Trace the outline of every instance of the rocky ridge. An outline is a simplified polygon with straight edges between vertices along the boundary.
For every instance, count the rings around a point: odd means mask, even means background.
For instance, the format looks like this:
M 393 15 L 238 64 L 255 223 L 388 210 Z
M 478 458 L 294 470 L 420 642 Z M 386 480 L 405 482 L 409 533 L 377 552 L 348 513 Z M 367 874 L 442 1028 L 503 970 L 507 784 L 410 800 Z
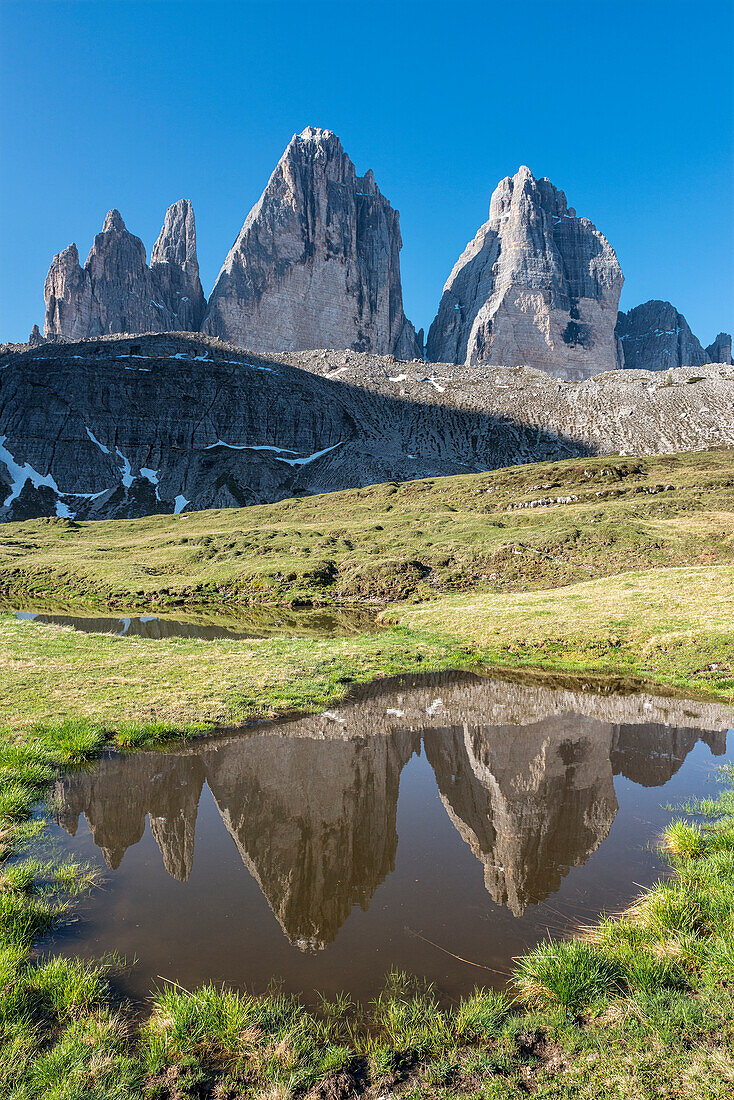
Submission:
M 384 482 L 480 471 L 519 463 L 607 453 L 668 453 L 734 444 L 734 370 L 721 363 L 662 372 L 614 371 L 576 383 L 561 382 L 538 370 L 428 364 L 363 353 L 319 351 L 258 356 L 200 335 L 183 334 L 113 337 L 6 352 L 0 359 L 0 521 L 46 515 L 97 519 L 245 505 Z
M 260 353 L 323 348 L 358 350 L 403 358 L 424 357 L 423 340 L 404 315 L 401 284 L 399 215 L 380 191 L 370 170 L 360 177 L 334 132 L 309 126 L 291 140 L 225 260 L 208 304 L 199 281 L 193 209 L 187 199 L 170 206 L 148 267 L 142 241 L 128 232 L 118 211 L 110 211 L 83 268 L 74 244 L 54 257 L 46 281 L 46 338 L 54 341 L 128 332 L 200 331 Z M 473 365 L 531 366 L 565 379 L 579 379 L 620 366 L 655 370 L 713 361 L 731 365 L 731 337 L 722 332 L 705 353 L 681 315 L 667 302 L 649 302 L 616 317 L 623 277 L 613 248 L 595 226 L 568 206 L 564 193 L 523 167 L 500 182 L 490 201 L 490 216 L 459 259 L 448 280 L 426 346 L 428 361 Z M 42 342 L 35 325 L 28 346 Z

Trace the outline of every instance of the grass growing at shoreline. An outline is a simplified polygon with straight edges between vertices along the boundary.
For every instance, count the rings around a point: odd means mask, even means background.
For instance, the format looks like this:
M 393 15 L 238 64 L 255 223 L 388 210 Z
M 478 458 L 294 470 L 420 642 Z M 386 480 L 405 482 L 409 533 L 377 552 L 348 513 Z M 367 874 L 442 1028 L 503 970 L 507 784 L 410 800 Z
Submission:
M 61 919 L 74 893 L 89 886 L 89 874 L 80 865 L 43 863 L 27 858 L 27 843 L 44 825 L 31 815 L 57 770 L 94 759 L 108 741 L 102 729 L 81 721 L 0 734 L 0 772 L 4 797 L 0 811 L 0 1091 L 11 1100 L 103 1100 L 250 1097 L 264 1100 L 393 1095 L 408 1098 L 505 1098 L 527 1090 L 541 1097 L 594 1098 L 600 1095 L 697 1100 L 729 1097 L 734 1081 L 734 789 L 729 785 L 718 798 L 689 805 L 662 837 L 671 872 L 620 915 L 604 919 L 569 940 L 543 943 L 519 960 L 509 994 L 480 990 L 454 1007 L 442 1009 L 430 989 L 404 975 L 393 975 L 374 1003 L 359 1007 L 344 997 L 312 1014 L 291 996 L 255 997 L 209 986 L 191 993 L 169 983 L 154 992 L 142 1022 L 115 1000 L 110 978 L 116 964 L 33 958 L 33 942 Z M 171 734 L 169 730 L 147 730 L 147 743 Z
M 704 568 L 664 569 L 609 578 L 547 592 L 447 597 L 418 607 L 403 605 L 389 611 L 405 625 L 378 633 L 332 638 L 289 637 L 233 640 L 119 638 L 15 619 L 11 614 L 0 615 L 0 723 L 20 727 L 47 720 L 80 717 L 120 728 L 135 722 L 192 723 L 229 723 L 325 707 L 344 696 L 351 685 L 398 674 L 465 668 L 539 669 L 559 673 L 600 673 L 641 677 L 691 693 L 706 694 L 724 701 L 734 700 L 734 565 Z

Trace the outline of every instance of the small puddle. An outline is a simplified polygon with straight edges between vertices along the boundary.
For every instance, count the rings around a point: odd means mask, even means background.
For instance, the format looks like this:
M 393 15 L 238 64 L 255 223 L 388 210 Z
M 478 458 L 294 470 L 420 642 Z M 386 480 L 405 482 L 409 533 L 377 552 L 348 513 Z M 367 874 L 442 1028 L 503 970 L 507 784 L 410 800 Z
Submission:
M 276 635 L 312 637 L 330 637 L 372 632 L 380 629 L 374 612 L 359 610 L 330 610 L 312 609 L 294 610 L 246 609 L 240 614 L 203 614 L 195 618 L 172 618 L 156 615 L 97 616 L 64 613 L 57 611 L 19 610 L 11 608 L 17 619 L 70 627 L 81 632 L 106 634 L 118 637 L 139 637 L 158 640 L 173 638 L 196 638 L 205 640 L 261 638 Z
M 734 757 L 733 712 L 716 704 L 634 694 L 612 694 L 510 683 L 464 673 L 405 678 L 360 689 L 347 701 L 318 716 L 260 724 L 244 732 L 160 751 L 106 757 L 92 770 L 67 776 L 56 784 L 54 840 L 61 853 L 93 862 L 103 873 L 102 885 L 75 908 L 80 919 L 60 932 L 52 947 L 61 954 L 91 957 L 117 951 L 138 962 L 123 976 L 124 992 L 141 999 L 163 977 L 189 988 L 211 980 L 263 993 L 273 983 L 314 1003 L 316 990 L 330 996 L 344 990 L 363 1001 L 377 994 L 390 967 L 408 970 L 434 982 L 442 998 L 468 994 L 478 983 L 502 988 L 515 958 L 550 933 L 558 935 L 626 904 L 664 871 L 653 845 L 669 818 L 664 803 L 716 792 L 715 767 Z

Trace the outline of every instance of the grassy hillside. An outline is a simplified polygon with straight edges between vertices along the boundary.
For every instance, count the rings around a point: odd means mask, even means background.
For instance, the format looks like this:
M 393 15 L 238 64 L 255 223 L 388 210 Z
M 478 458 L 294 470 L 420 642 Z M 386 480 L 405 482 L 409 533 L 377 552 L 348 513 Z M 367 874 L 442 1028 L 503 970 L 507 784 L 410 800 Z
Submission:
M 675 568 L 624 574 L 549 591 L 511 594 L 475 594 L 444 597 L 419 607 L 396 607 L 387 613 L 405 625 L 393 631 L 332 638 L 277 637 L 207 641 L 175 638 L 163 640 L 78 633 L 68 628 L 16 620 L 11 614 L 0 615 L 0 724 L 18 728 L 45 721 L 84 717 L 117 730 L 135 722 L 163 722 L 181 728 L 193 722 L 231 722 L 323 707 L 343 696 L 352 684 L 400 673 L 466 667 L 527 668 L 566 673 L 635 675 L 692 693 L 704 693 L 726 701 L 734 700 L 734 565 Z
M 646 458 L 610 457 L 528 465 L 481 474 L 378 486 L 242 509 L 86 523 L 54 518 L 0 525 L 0 593 L 76 599 L 119 606 L 228 600 L 269 603 L 423 599 L 460 591 L 518 591 L 550 588 L 634 569 L 734 563 L 734 450 Z

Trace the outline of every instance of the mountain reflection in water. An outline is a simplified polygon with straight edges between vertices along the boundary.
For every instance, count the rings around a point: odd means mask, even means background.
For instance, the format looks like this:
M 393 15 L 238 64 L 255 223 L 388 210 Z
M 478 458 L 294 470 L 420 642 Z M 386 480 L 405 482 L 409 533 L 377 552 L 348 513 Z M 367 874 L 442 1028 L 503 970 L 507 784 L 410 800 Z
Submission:
M 350 700 L 319 716 L 266 724 L 232 737 L 221 737 L 170 751 L 108 756 L 92 771 L 73 774 L 57 782 L 57 822 L 73 836 L 83 813 L 109 868 L 118 868 L 127 849 L 142 839 L 147 817 L 168 874 L 183 882 L 192 874 L 198 804 L 206 783 L 245 867 L 252 874 L 291 944 L 315 952 L 333 942 L 356 903 L 366 910 L 377 888 L 395 868 L 398 838 L 396 821 L 401 772 L 422 745 L 451 823 L 482 865 L 487 893 L 516 917 L 558 890 L 570 868 L 582 865 L 606 838 L 619 807 L 613 779 L 620 774 L 642 786 L 661 786 L 675 774 L 700 738 L 716 756 L 725 752 L 727 726 L 734 725 L 731 712 L 719 705 L 630 694 L 603 695 L 502 682 L 466 673 L 389 681 L 354 693 Z

